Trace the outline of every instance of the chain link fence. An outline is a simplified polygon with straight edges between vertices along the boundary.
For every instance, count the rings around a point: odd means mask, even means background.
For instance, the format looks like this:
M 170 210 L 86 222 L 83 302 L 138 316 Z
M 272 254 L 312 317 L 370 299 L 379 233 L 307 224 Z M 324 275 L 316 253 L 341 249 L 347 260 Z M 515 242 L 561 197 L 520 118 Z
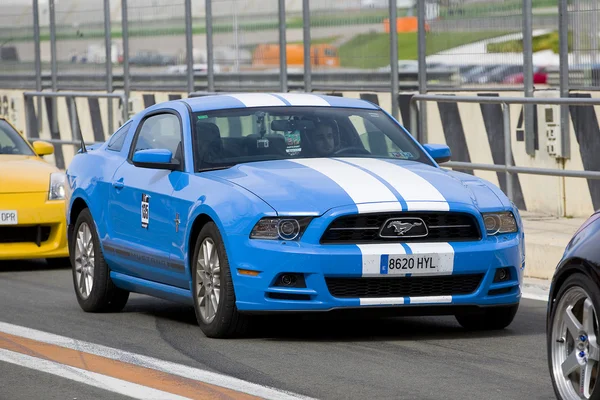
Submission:
M 600 85 L 600 66 L 598 58 L 598 17 L 600 5 L 596 0 L 504 0 L 311 0 L 163 0 L 100 0 L 89 2 L 70 0 L 5 0 L 0 18 L 0 83 L 1 87 L 71 90 L 77 89 L 130 90 L 226 91 L 239 90 L 388 90 L 392 93 L 402 90 L 417 90 L 422 93 L 433 90 L 520 90 L 528 93 L 537 88 L 561 88 L 561 94 L 571 89 L 598 89 Z M 397 46 L 397 58 L 391 61 L 394 54 L 392 43 Z M 568 41 L 561 54 L 561 38 Z M 565 5 L 566 13 L 561 14 L 559 5 Z M 393 9 L 396 19 L 389 18 Z

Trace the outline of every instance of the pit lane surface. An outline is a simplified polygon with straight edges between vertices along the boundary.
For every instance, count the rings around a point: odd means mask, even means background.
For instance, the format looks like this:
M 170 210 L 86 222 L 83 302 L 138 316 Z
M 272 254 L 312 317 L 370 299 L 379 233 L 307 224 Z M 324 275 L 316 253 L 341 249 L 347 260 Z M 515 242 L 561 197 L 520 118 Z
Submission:
M 545 302 L 524 299 L 514 323 L 505 331 L 490 333 L 467 333 L 451 317 L 413 317 L 373 320 L 331 320 L 315 317 L 307 319 L 273 318 L 249 338 L 230 340 L 207 339 L 200 331 L 192 308 L 140 295 L 132 295 L 123 312 L 111 314 L 86 314 L 79 308 L 73 291 L 70 268 L 51 269 L 43 262 L 0 262 L 0 323 L 7 323 L 123 350 L 218 373 L 320 399 L 462 399 L 467 398 L 506 399 L 554 399 L 547 366 L 545 344 Z M 128 398 L 77 382 L 0 361 L 0 389 L 4 399 L 39 398 Z

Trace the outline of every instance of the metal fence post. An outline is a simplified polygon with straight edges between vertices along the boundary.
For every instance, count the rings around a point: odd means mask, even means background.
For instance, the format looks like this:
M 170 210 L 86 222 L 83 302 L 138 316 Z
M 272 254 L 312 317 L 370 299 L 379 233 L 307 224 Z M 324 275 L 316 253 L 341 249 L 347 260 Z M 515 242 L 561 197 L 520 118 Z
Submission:
M 122 16 L 122 30 L 123 52 L 123 83 L 124 87 L 125 101 L 123 105 L 124 112 L 126 113 L 125 115 L 129 116 L 129 106 L 130 88 L 129 65 L 129 52 L 128 29 L 128 7 L 127 0 L 121 0 L 121 4 L 122 8 L 121 12 Z M 122 122 L 124 122 L 129 118 L 127 118 Z
M 559 1 L 559 74 L 560 94 L 561 98 L 569 98 L 569 83 L 568 34 L 569 25 L 568 16 L 568 5 L 566 1 Z M 570 158 L 570 130 L 569 107 L 566 105 L 560 105 L 560 111 L 561 133 L 563 154 L 566 158 Z
M 280 88 L 281 92 L 287 92 L 287 58 L 286 45 L 287 47 L 286 38 L 286 27 L 285 4 L 285 0 L 279 0 L 279 36 L 280 58 Z
M 80 133 L 78 132 L 77 125 L 76 101 L 76 96 L 71 96 L 70 98 L 71 100 L 69 106 L 70 107 L 71 123 L 72 136 L 74 141 L 80 138 L 79 135 Z M 110 136 L 110 131 L 109 134 Z
M 52 91 L 57 93 L 57 69 L 56 32 L 55 9 L 55 0 L 49 0 L 50 34 L 50 41 L 51 63 L 51 71 Z M 57 109 L 57 103 L 55 98 L 51 99 L 52 106 L 52 110 L 51 115 L 52 115 L 51 128 L 50 126 L 51 133 L 58 133 Z
M 41 57 L 40 29 L 39 20 L 39 4 L 38 0 L 33 0 L 34 47 L 36 82 L 36 91 L 42 91 L 42 80 Z M 37 104 L 37 109 L 38 115 L 42 116 L 42 99 L 38 97 L 36 100 Z M 42 129 L 42 124 L 43 118 L 38 118 L 37 127 L 39 133 Z M 26 135 L 31 136 L 33 132 L 30 132 L 31 127 L 27 125 L 27 130 Z M 29 119 L 27 119 L 27 123 L 29 123 Z
M 205 17 L 206 37 L 207 59 L 207 89 L 210 93 L 215 91 L 214 80 L 214 65 L 213 42 L 212 15 L 212 0 L 205 0 Z
M 533 97 L 533 66 L 532 43 L 532 0 L 523 0 L 523 51 L 524 77 L 524 93 L 525 97 Z M 524 105 L 524 110 L 525 144 L 527 154 L 531 156 L 535 156 L 535 144 L 534 119 L 533 121 L 535 105 Z
M 398 45 L 397 22 L 397 0 L 390 0 L 389 3 L 390 49 L 391 84 L 391 115 L 397 120 L 399 116 L 398 93 L 399 87 L 398 62 Z
M 193 57 L 193 43 L 192 20 L 192 15 L 191 0 L 185 0 L 185 13 L 186 35 L 186 52 L 187 56 L 186 60 L 187 70 L 187 92 L 190 93 L 194 91 L 194 73 L 193 66 L 194 62 Z
M 104 0 L 104 27 L 105 33 L 106 77 L 106 89 L 108 93 L 113 93 L 112 61 L 112 37 L 111 32 L 110 9 L 110 0 Z M 109 134 L 113 132 L 113 106 L 112 99 L 107 99 L 108 130 Z
M 311 47 L 310 24 L 310 17 L 309 0 L 303 0 L 302 6 L 303 18 L 303 40 L 304 62 L 304 92 L 312 92 L 311 61 Z
M 425 8 L 425 1 L 418 1 L 418 78 L 419 94 L 427 94 L 427 74 L 426 53 Z M 419 139 L 422 143 L 426 143 L 427 139 L 427 102 L 422 102 L 419 116 L 420 130 L 418 134 Z
M 408 104 L 410 104 L 410 131 L 413 136 L 416 137 L 417 141 L 419 141 L 420 137 L 417 131 L 418 129 L 418 123 L 417 119 L 418 117 L 418 113 L 417 102 L 412 102 L 412 101 Z M 423 101 L 422 100 L 421 104 L 425 104 L 427 102 Z
M 510 109 L 510 105 L 506 103 L 502 103 L 503 123 L 504 142 L 505 154 L 505 166 L 507 167 L 512 166 L 512 156 L 511 133 L 511 126 Z M 512 175 L 512 173 L 506 170 L 506 175 L 505 177 L 506 181 L 507 195 L 510 200 L 514 202 Z

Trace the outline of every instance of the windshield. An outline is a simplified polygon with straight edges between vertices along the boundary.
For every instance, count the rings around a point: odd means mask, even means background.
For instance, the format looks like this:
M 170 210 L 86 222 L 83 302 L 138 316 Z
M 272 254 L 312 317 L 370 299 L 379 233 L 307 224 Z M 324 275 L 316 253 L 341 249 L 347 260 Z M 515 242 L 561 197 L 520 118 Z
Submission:
M 267 107 L 257 108 L 233 109 L 193 113 L 194 129 L 193 139 L 196 170 L 227 167 L 240 163 L 257 161 L 319 157 L 368 157 L 411 160 L 431 164 L 424 152 L 417 146 L 405 131 L 395 124 L 391 118 L 381 111 L 360 109 L 324 107 Z
M 0 155 L 4 154 L 21 155 L 36 155 L 27 144 L 22 136 L 4 120 L 0 120 Z

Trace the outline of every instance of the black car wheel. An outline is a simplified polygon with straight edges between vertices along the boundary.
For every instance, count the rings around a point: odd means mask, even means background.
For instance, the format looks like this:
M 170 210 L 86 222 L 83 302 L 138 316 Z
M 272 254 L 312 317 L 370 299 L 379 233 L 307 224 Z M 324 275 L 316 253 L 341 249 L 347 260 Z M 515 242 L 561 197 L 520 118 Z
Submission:
M 110 311 L 114 312 L 122 310 L 125 306 L 129 297 L 129 292 L 116 287 L 110 277 L 109 268 L 104 258 L 96 231 L 94 221 L 87 207 L 79 214 L 74 227 L 74 233 L 71 238 L 70 248 L 73 280 L 75 291 L 79 305 L 85 312 L 101 312 Z

